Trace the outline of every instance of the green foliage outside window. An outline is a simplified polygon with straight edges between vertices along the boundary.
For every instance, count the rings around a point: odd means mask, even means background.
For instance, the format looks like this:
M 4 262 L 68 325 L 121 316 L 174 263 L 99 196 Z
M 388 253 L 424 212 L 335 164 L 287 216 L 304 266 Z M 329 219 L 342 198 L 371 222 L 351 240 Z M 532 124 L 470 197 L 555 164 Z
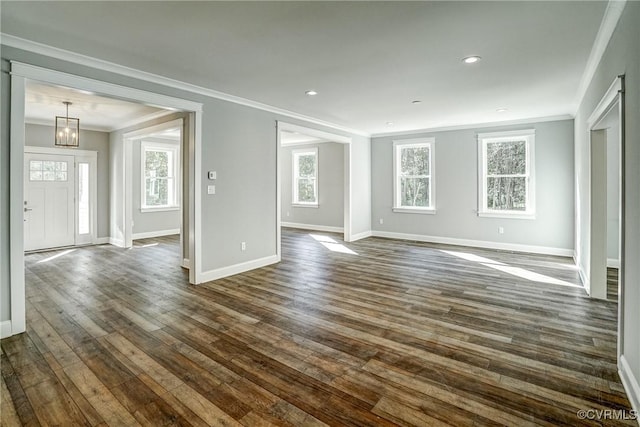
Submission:
M 430 150 L 428 146 L 420 146 L 418 147 L 401 147 L 400 152 L 400 206 L 407 207 L 430 207 Z
M 506 142 L 492 142 L 487 144 L 486 149 L 487 181 L 487 209 L 494 210 L 526 211 L 527 189 L 526 141 L 508 141 Z
M 164 151 L 159 151 L 147 150 L 145 153 L 145 198 L 146 206 L 165 206 L 169 205 L 169 187 L 172 177 L 169 176 L 171 158 L 171 153 Z
M 298 170 L 297 183 L 297 203 L 317 203 L 316 196 L 316 154 L 301 154 L 297 156 L 297 166 Z

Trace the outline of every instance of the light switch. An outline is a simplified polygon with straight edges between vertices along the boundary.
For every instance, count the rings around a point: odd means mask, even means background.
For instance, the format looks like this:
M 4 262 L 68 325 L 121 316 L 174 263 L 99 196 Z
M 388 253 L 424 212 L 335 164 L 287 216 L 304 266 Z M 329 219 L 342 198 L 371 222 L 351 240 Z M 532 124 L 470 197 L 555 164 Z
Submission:
M 215 185 L 208 185 L 208 194 L 210 195 L 215 194 Z
M 216 171 L 209 171 L 208 174 L 208 179 L 211 180 L 215 180 L 217 175 Z

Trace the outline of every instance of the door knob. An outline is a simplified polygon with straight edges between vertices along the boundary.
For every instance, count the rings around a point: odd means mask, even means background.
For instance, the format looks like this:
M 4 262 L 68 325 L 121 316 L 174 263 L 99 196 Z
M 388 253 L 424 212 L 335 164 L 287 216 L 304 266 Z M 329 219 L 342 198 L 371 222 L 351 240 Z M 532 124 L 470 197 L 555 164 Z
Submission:
M 24 212 L 32 211 L 33 209 L 34 208 L 25 207 L 24 210 Z

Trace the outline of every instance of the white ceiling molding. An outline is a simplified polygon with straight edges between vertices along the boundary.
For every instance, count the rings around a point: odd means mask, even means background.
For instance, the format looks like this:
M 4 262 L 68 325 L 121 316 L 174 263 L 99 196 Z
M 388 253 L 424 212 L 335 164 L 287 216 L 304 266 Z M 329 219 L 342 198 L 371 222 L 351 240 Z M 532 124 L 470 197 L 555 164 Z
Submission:
M 441 132 L 461 130 L 478 129 L 496 127 L 501 127 L 548 122 L 552 121 L 569 120 L 575 119 L 573 115 L 561 115 L 557 116 L 550 116 L 518 120 L 474 124 L 443 127 L 431 128 L 399 132 L 380 133 L 371 135 L 371 138 L 390 137 L 410 135 Z
M 203 87 L 121 65 L 36 42 L 4 33 L 0 33 L 1 43 L 7 46 L 85 66 L 169 87 L 254 108 L 291 118 L 297 119 L 329 128 L 362 136 L 369 137 L 369 133 L 356 129 L 346 127 L 283 109 Z
M 585 68 L 579 87 L 577 97 L 575 102 L 574 111 L 578 109 L 594 76 L 598 66 L 602 58 L 614 31 L 626 5 L 626 0 L 610 0 L 608 3 Z

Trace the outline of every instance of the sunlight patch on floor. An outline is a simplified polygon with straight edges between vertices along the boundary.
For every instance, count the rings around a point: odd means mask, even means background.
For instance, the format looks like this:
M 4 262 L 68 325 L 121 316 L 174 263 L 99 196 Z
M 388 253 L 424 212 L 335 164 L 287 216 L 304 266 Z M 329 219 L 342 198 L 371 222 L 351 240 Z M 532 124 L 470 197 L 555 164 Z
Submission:
M 132 248 L 146 248 L 151 247 L 158 246 L 159 243 L 155 242 L 157 243 L 153 243 L 141 245 L 133 245 Z
M 326 248 L 333 252 L 343 253 L 347 254 L 358 255 L 356 252 L 350 249 L 328 236 L 319 235 L 313 234 L 308 235 L 318 242 Z
M 36 262 L 38 263 L 45 263 L 53 260 L 66 255 L 75 251 L 77 249 L 69 249 L 49 257 L 41 260 L 39 261 Z
M 492 268 L 508 274 L 528 280 L 536 282 L 573 287 L 583 287 L 580 285 L 574 284 L 542 274 L 533 272 L 519 267 L 514 267 L 501 262 L 496 261 L 483 257 L 472 254 L 461 252 L 442 250 L 440 251 L 469 261 L 477 262 L 484 266 Z

